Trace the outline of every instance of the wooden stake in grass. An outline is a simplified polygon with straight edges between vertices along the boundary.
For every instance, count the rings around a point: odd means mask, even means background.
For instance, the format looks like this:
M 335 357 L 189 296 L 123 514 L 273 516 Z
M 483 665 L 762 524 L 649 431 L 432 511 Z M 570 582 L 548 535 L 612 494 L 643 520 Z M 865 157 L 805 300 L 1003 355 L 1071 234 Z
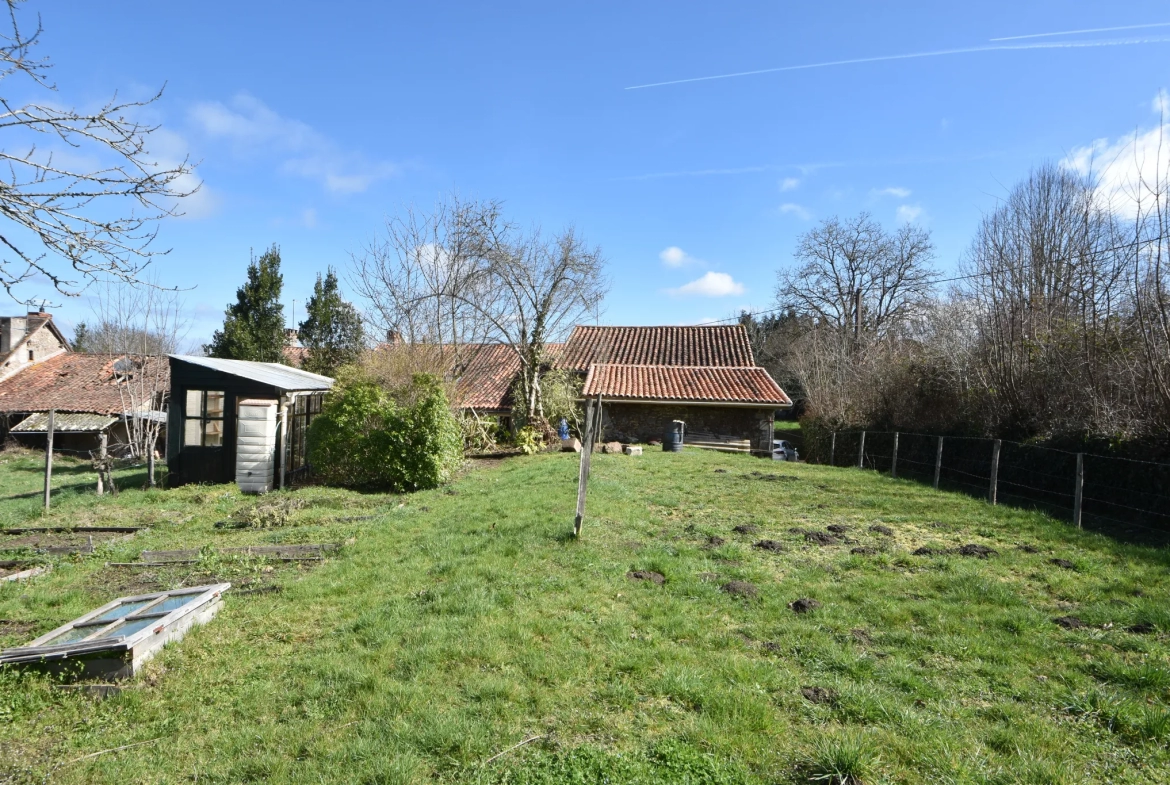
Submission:
M 857 465 L 859 469 L 864 469 L 864 454 L 866 431 L 861 431 Z
M 836 432 L 834 431 L 831 436 L 830 457 L 829 465 L 835 465 L 835 458 Z
M 1074 509 L 1074 521 L 1078 529 L 1082 528 L 1082 504 L 1083 482 L 1083 453 L 1078 453 L 1077 456 L 1075 480 Z
M 891 469 L 891 478 L 897 478 L 897 467 L 899 438 L 899 433 L 895 431 L 894 436 Z
M 594 429 L 594 400 L 586 400 L 585 427 L 579 467 L 579 480 L 575 521 L 574 526 L 574 536 L 579 537 L 581 531 L 585 509 L 586 495 L 590 466 L 590 460 L 593 449 Z M 600 410 L 601 396 L 597 397 L 597 409 Z
M 99 462 L 103 463 L 107 457 L 108 441 L 108 435 L 104 430 L 99 437 Z M 97 472 L 97 495 L 100 496 L 104 494 L 103 470 L 99 464 Z
M 989 501 L 992 506 L 997 505 L 997 484 L 999 463 L 1001 447 L 1001 440 L 997 439 L 993 441 L 993 448 L 989 489 Z
M 48 419 L 45 466 L 44 489 L 44 508 L 47 512 L 50 508 L 51 486 L 53 451 L 55 416 L 55 409 L 49 409 Z
M 936 458 L 933 482 L 933 489 L 938 491 L 942 462 L 944 437 L 938 436 L 937 443 Z

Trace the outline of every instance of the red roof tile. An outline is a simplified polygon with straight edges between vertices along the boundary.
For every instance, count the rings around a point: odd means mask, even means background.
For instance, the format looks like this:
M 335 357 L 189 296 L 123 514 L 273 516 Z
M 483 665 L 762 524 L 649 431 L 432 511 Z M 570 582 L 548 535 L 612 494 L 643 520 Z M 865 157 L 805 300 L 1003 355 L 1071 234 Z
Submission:
M 511 387 L 520 371 L 519 359 L 511 346 L 506 344 L 478 344 L 462 369 L 455 369 L 459 376 L 458 391 L 459 399 L 458 403 L 461 408 L 471 408 L 483 411 L 506 411 L 512 407 Z M 545 354 L 548 359 L 555 360 L 563 348 L 564 344 L 545 344 Z M 473 348 L 468 345 L 465 350 Z
M 610 364 L 599 364 L 590 367 L 583 392 L 586 396 L 602 395 L 604 399 L 613 399 L 721 403 L 743 403 L 778 407 L 791 405 L 790 399 L 763 368 L 755 367 L 710 367 Z
M 120 393 L 114 366 L 119 356 L 89 354 L 67 352 L 22 370 L 0 383 L 0 412 L 34 412 L 55 409 L 65 412 L 90 412 L 104 414 L 122 414 L 129 406 L 129 400 Z M 165 357 L 147 359 L 149 363 L 162 362 L 161 378 L 164 388 L 169 388 L 169 366 Z
M 742 325 L 722 325 L 718 326 L 678 326 L 622 327 L 575 326 L 556 366 L 585 372 L 592 363 L 638 365 L 736 367 L 754 367 L 755 362 L 746 330 Z

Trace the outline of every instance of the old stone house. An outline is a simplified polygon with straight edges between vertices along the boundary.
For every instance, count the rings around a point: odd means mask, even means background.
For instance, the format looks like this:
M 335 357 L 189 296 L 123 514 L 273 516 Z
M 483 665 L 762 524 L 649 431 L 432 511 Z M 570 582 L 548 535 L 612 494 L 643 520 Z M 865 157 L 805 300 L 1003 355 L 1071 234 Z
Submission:
M 23 316 L 0 317 L 0 382 L 24 369 L 71 350 L 68 342 L 53 321 L 51 314 L 43 312 L 31 312 Z
M 792 406 L 791 400 L 763 368 L 756 366 L 746 329 L 740 325 L 722 326 L 676 326 L 624 327 L 576 326 L 554 366 L 575 371 L 584 376 L 583 397 L 603 400 L 603 439 L 627 442 L 644 442 L 662 438 L 674 420 L 684 421 L 687 443 L 718 449 L 749 451 L 758 455 L 772 455 L 774 411 Z

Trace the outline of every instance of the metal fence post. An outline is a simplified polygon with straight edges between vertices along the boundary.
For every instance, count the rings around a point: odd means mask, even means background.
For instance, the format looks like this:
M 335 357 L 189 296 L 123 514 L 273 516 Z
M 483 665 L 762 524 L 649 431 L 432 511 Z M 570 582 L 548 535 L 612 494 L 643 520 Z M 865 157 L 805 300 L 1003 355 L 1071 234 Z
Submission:
M 1083 481 L 1083 453 L 1077 453 L 1075 484 L 1074 511 L 1074 521 L 1078 529 L 1082 528 L 1082 503 Z
M 858 468 L 860 469 L 864 468 L 864 452 L 866 431 L 862 429 L 860 436 L 860 443 L 858 457 Z
M 892 461 L 891 468 L 891 478 L 897 478 L 897 473 L 898 447 L 899 445 L 899 433 L 895 431 L 894 435 Z
M 944 437 L 939 436 L 937 440 L 937 444 L 935 468 L 933 482 L 933 488 L 938 491 L 943 453 L 943 443 Z
M 829 465 L 835 465 L 835 457 L 836 433 L 834 430 L 831 437 L 830 458 Z
M 1001 445 L 1001 440 L 997 439 L 993 443 L 993 449 L 989 493 L 989 498 L 990 504 L 997 505 L 997 482 Z
M 47 512 L 50 507 L 53 449 L 55 418 L 55 409 L 50 409 L 48 415 L 44 485 L 44 507 Z

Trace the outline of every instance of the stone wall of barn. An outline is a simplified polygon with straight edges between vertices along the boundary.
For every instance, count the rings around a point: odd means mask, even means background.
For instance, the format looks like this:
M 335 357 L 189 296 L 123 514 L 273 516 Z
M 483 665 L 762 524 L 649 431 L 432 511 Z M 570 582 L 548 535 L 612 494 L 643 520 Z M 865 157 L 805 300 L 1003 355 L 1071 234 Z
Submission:
M 643 404 L 603 402 L 603 429 L 605 441 L 638 442 L 644 443 L 653 439 L 661 440 L 673 420 L 685 421 L 687 432 L 700 432 L 750 441 L 753 453 L 771 456 L 772 447 L 774 410 L 732 407 Z

